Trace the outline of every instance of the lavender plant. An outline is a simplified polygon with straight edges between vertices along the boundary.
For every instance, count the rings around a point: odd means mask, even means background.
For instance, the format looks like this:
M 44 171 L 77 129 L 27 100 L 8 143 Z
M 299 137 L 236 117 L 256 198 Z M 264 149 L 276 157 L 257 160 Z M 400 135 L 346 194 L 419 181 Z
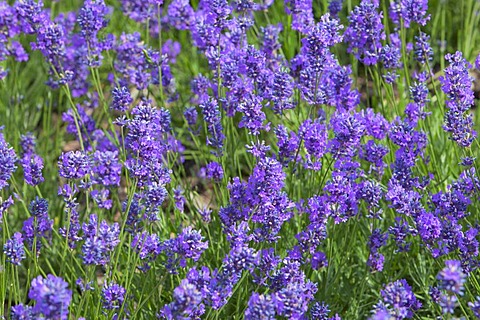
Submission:
M 0 243 L 3 247 L 0 265 L 0 318 L 18 319 L 480 319 L 479 239 L 480 191 L 478 130 L 480 81 L 480 2 L 474 0 L 433 2 L 406 0 L 381 1 L 243 0 L 88 0 L 82 1 L 0 0 Z

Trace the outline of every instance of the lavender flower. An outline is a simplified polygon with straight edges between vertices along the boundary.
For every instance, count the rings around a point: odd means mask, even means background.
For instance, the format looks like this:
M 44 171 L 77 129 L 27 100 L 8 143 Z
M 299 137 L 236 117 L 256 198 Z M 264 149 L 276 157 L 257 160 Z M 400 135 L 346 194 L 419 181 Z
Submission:
M 17 161 L 17 157 L 15 152 L 13 148 L 6 142 L 3 133 L 1 130 L 4 128 L 0 127 L 0 191 L 1 190 L 9 185 L 7 182 L 10 178 L 10 177 L 16 169 L 15 161 Z
M 185 119 L 187 120 L 187 124 L 191 127 L 192 127 L 196 126 L 197 122 L 197 118 L 198 114 L 196 108 L 194 107 L 188 107 L 184 112 Z
M 430 45 L 429 41 L 431 37 L 421 31 L 419 35 L 415 37 L 416 43 L 415 41 L 414 47 L 415 59 L 422 64 L 424 64 L 428 61 L 434 60 L 433 59 L 433 50 Z
M 318 162 L 326 152 L 327 148 L 328 132 L 325 124 L 319 121 L 318 120 L 314 122 L 308 119 L 300 125 L 299 132 L 300 137 L 303 138 L 305 148 L 307 152 L 307 163 L 306 167 L 315 170 L 321 170 L 321 162 Z
M 79 11 L 77 18 L 77 22 L 80 24 L 81 33 L 87 44 L 88 50 L 88 62 L 89 66 L 97 67 L 101 65 L 102 57 L 101 53 L 103 44 L 97 40 L 97 35 L 100 30 L 107 26 L 108 22 L 105 17 L 109 12 L 109 11 L 103 0 L 86 0 L 83 6 Z
M 367 265 L 371 268 L 372 272 L 379 272 L 383 270 L 384 256 L 378 252 L 381 247 L 386 245 L 386 242 L 388 238 L 389 233 L 382 233 L 380 229 L 375 229 L 370 237 L 368 242 L 368 246 L 370 250 L 370 254 L 367 263 Z
M 401 67 L 400 57 L 401 58 L 400 48 L 397 47 L 392 45 L 386 45 L 381 48 L 380 53 L 380 59 L 385 69 L 396 69 Z
M 21 265 L 21 261 L 26 258 L 24 247 L 22 233 L 17 232 L 4 244 L 4 253 L 7 257 L 7 261 L 17 266 Z
M 252 270 L 257 260 L 257 253 L 251 248 L 243 244 L 236 244 L 230 251 L 223 261 L 223 268 L 215 273 L 209 284 L 209 289 L 211 293 L 211 300 L 213 309 L 218 309 L 225 305 L 228 298 L 232 295 L 235 284 L 239 281 L 244 270 Z
M 175 273 L 178 266 L 183 268 L 186 267 L 187 259 L 193 259 L 194 261 L 198 261 L 203 253 L 208 247 L 208 242 L 203 242 L 204 238 L 199 231 L 195 230 L 190 226 L 183 229 L 181 234 L 177 238 L 166 240 L 162 245 L 162 250 L 167 254 L 167 262 L 166 267 L 170 272 Z
M 312 25 L 314 22 L 313 10 L 312 5 L 312 0 L 285 0 L 285 10 L 287 14 L 292 15 L 292 29 L 300 32 L 305 33 L 308 27 Z
M 48 233 L 52 230 L 53 224 L 53 220 L 48 218 L 48 201 L 37 197 L 37 198 L 30 203 L 29 210 L 32 216 L 25 221 L 24 221 L 22 230 L 25 237 L 25 240 L 28 244 L 30 248 L 33 248 L 35 238 L 36 240 L 36 249 L 38 253 L 40 251 L 41 245 L 40 239 L 46 237 Z
M 253 320 L 258 319 L 267 320 L 271 320 L 275 319 L 275 303 L 272 299 L 272 295 L 260 295 L 254 292 L 251 296 L 248 302 L 248 306 L 245 312 L 245 320 Z
M 424 241 L 428 243 L 435 239 L 436 239 L 440 236 L 442 227 L 440 221 L 436 216 L 431 213 L 423 213 L 417 217 L 417 227 L 419 234 Z
M 194 15 L 194 11 L 190 4 L 188 0 L 178 0 L 180 1 L 175 1 L 170 4 L 167 9 L 167 14 L 166 19 L 171 26 L 177 29 L 182 30 L 188 30 L 192 24 Z
M 63 74 L 63 60 L 66 54 L 65 37 L 64 30 L 60 25 L 45 19 L 39 26 L 37 33 L 37 41 L 31 45 L 33 50 L 39 50 L 50 64 L 55 72 L 59 74 L 61 82 L 66 79 L 64 78 L 69 76 L 67 73 Z
M 33 279 L 31 285 L 28 296 L 31 299 L 36 301 L 36 303 L 33 307 L 32 311 L 37 317 L 42 315 L 49 319 L 58 319 L 67 320 L 69 311 L 68 308 L 72 298 L 72 291 L 68 289 L 68 284 L 61 278 L 49 274 L 45 279 L 40 276 Z
M 218 182 L 222 180 L 224 174 L 222 166 L 217 162 L 213 161 L 209 163 L 205 167 L 201 169 L 201 176 L 205 177 L 205 178 L 213 180 L 216 182 Z
M 351 156 L 355 154 L 360 145 L 360 139 L 364 134 L 367 127 L 364 124 L 359 114 L 345 112 L 341 113 L 339 112 L 332 117 L 330 125 L 331 125 L 335 136 L 329 143 L 328 147 L 331 153 L 336 156 Z
M 20 144 L 22 152 L 22 156 L 27 154 L 31 154 L 35 153 L 36 144 L 36 140 L 35 136 L 31 133 L 30 132 L 24 135 L 21 135 L 20 140 Z
M 318 303 L 320 302 L 315 302 L 311 307 L 309 311 L 310 317 L 310 319 L 315 320 L 326 320 L 328 319 L 328 315 L 330 312 L 329 306 L 325 303 L 324 302 Z
M 35 318 L 31 306 L 26 306 L 22 304 L 19 304 L 15 306 L 12 306 L 10 314 L 12 320 L 34 320 Z
M 378 304 L 376 308 L 384 308 L 393 316 L 397 319 L 412 318 L 414 314 L 414 312 L 420 308 L 422 304 L 417 299 L 413 293 L 411 288 L 405 280 L 401 279 L 386 285 L 384 290 L 381 291 L 383 301 Z
M 237 106 L 236 110 L 244 114 L 241 120 L 238 124 L 239 128 L 247 128 L 249 133 L 256 136 L 259 135 L 261 130 L 269 131 L 269 124 L 264 124 L 266 117 L 265 113 L 262 110 L 263 105 L 259 96 L 252 94 L 247 94 Z
M 206 123 L 209 134 L 210 135 L 207 139 L 207 144 L 215 148 L 216 149 L 215 154 L 220 155 L 222 154 L 223 142 L 225 138 L 223 132 L 223 128 L 221 122 L 221 117 L 217 101 L 211 97 L 210 99 L 200 106 Z
M 107 310 L 117 310 L 121 308 L 124 303 L 126 290 L 121 286 L 113 282 L 107 284 L 106 283 L 102 289 L 102 301 L 103 307 Z
M 43 3 L 41 0 L 37 2 L 33 0 L 25 0 L 19 2 L 15 8 L 20 17 L 26 21 L 29 24 L 30 30 L 27 31 L 31 31 L 37 29 L 44 18 L 43 12 Z
M 203 297 L 201 292 L 197 289 L 195 285 L 191 283 L 188 279 L 183 279 L 179 286 L 174 289 L 173 294 L 173 301 L 169 304 L 163 307 L 161 311 L 161 316 L 166 319 L 170 320 L 177 319 L 190 319 L 199 317 L 205 310 L 200 309 Z
M 362 110 L 361 115 L 365 124 L 365 128 L 368 135 L 380 140 L 384 139 L 390 129 L 390 125 L 387 120 L 383 116 L 383 115 L 379 113 L 375 113 L 372 109 L 369 108 L 365 110 Z
M 280 124 L 274 130 L 278 141 L 277 144 L 279 150 L 278 153 L 278 159 L 283 165 L 287 165 L 291 161 L 293 160 L 297 151 L 298 147 L 300 143 L 300 138 L 292 131 L 288 132 L 286 127 Z
M 154 261 L 161 252 L 162 250 L 161 242 L 156 234 L 150 234 L 144 231 L 140 234 L 136 234 L 133 239 L 131 245 L 139 255 L 142 260 L 146 260 L 144 265 L 140 270 L 148 270 L 149 268 L 148 263 Z
M 184 212 L 186 200 L 184 194 L 183 188 L 179 185 L 178 187 L 174 189 L 174 196 L 175 206 L 179 211 L 183 213 Z
M 105 265 L 109 263 L 110 259 L 110 254 L 119 243 L 120 241 L 118 237 L 120 232 L 120 228 L 117 222 L 110 226 L 104 221 L 98 224 L 96 215 L 92 214 L 88 223 L 83 224 L 84 237 L 85 241 L 82 247 L 83 257 L 82 255 L 83 261 L 86 265 Z
M 110 107 L 114 110 L 115 110 L 123 112 L 127 111 L 130 105 L 133 101 L 133 99 L 128 88 L 123 86 L 124 87 L 117 87 L 112 90 L 112 103 Z
M 59 168 L 59 175 L 67 179 L 80 179 L 90 172 L 91 163 L 89 157 L 86 153 L 79 151 L 69 151 L 71 152 L 63 153 L 59 158 L 58 164 Z
M 401 55 L 400 48 L 393 45 L 391 46 L 387 44 L 381 48 L 379 57 L 385 69 L 390 70 L 383 76 L 387 83 L 391 84 L 395 82 L 398 76 L 395 69 L 401 68 L 402 65 L 400 61 Z
M 480 296 L 477 296 L 475 301 L 471 302 L 468 303 L 468 305 L 474 314 L 477 318 L 480 318 Z
M 42 169 L 44 168 L 43 159 L 39 156 L 35 154 L 26 154 L 21 161 L 22 166 L 24 170 L 24 174 L 25 182 L 30 185 L 35 186 L 43 182 L 44 180 L 42 173 Z
M 277 113 L 281 113 L 285 110 L 290 109 L 294 109 L 295 105 L 292 100 L 293 92 L 293 79 L 286 71 L 281 71 L 274 74 L 271 97 L 272 103 L 272 109 Z
M 4 200 L 0 198 L 0 220 L 3 219 L 3 213 L 5 213 L 10 206 L 14 204 L 14 202 L 12 196 L 10 196 L 10 197 L 5 200 Z
M 290 319 L 301 319 L 301 316 L 308 311 L 308 303 L 312 301 L 317 290 L 316 285 L 311 282 L 301 278 L 297 281 L 293 281 L 289 283 L 284 287 L 275 293 L 275 305 L 277 314 L 284 316 Z
M 385 39 L 385 35 L 383 31 L 383 27 L 382 20 L 383 14 L 377 12 L 379 4 L 377 1 L 371 0 L 362 0 L 359 6 L 355 7 L 348 17 L 350 24 L 346 30 L 344 36 L 344 41 L 349 44 L 347 51 L 354 54 L 357 59 L 366 65 L 371 65 L 376 64 L 381 46 L 382 48 L 381 41 Z
M 118 157 L 118 151 L 96 151 L 93 155 L 92 163 L 93 181 L 106 187 L 113 186 L 118 186 L 120 183 L 120 178 L 122 166 L 119 162 Z
M 328 261 L 325 253 L 321 252 L 317 252 L 312 255 L 311 264 L 313 269 L 317 270 L 321 268 L 329 266 L 328 265 Z
M 476 132 L 473 128 L 473 122 L 472 115 L 467 113 L 474 102 L 474 96 L 471 87 L 472 80 L 468 72 L 471 66 L 463 57 L 461 51 L 454 54 L 447 54 L 445 57 L 451 65 L 444 70 L 445 76 L 440 77 L 440 81 L 442 85 L 442 89 L 446 94 L 448 98 L 446 105 L 448 109 L 445 115 L 445 119 L 444 130 L 451 133 L 453 140 L 463 147 L 469 147 L 472 143 L 476 136 Z
M 428 4 L 428 0 L 399 0 L 395 2 L 392 2 L 392 6 L 390 11 L 390 15 L 392 19 L 396 24 L 400 25 L 400 19 L 403 19 L 403 24 L 406 28 L 410 28 L 412 21 L 420 25 L 425 26 L 430 19 L 430 15 L 427 14 Z
M 445 263 L 446 267 L 440 271 L 436 278 L 439 280 L 439 289 L 444 290 L 451 294 L 463 295 L 463 286 L 467 276 L 463 272 L 461 266 L 460 261 L 454 260 L 446 260 Z
M 281 48 L 281 44 L 279 41 L 279 35 L 283 28 L 281 24 L 275 25 L 269 25 L 265 27 L 261 27 L 261 49 L 265 54 L 266 57 L 275 57 L 277 53 Z
M 80 9 L 77 20 L 81 28 L 81 32 L 87 41 L 87 42 L 91 42 L 97 35 L 98 31 L 105 27 L 107 23 L 105 16 L 108 12 L 107 8 L 103 0 L 86 0 L 82 8 Z
M 458 302 L 458 300 L 457 296 L 441 292 L 439 296 L 439 300 L 438 303 L 442 309 L 442 314 L 454 314 L 454 310 Z
M 330 0 L 329 2 L 328 9 L 331 15 L 335 17 L 337 17 L 340 12 L 341 12 L 343 4 L 343 0 Z
M 377 145 L 373 140 L 369 140 L 366 144 L 362 145 L 362 147 L 359 151 L 359 157 L 367 161 L 372 164 L 369 170 L 376 172 L 380 175 L 382 175 L 384 170 L 387 166 L 383 159 L 387 155 L 389 151 L 387 147 L 380 144 Z

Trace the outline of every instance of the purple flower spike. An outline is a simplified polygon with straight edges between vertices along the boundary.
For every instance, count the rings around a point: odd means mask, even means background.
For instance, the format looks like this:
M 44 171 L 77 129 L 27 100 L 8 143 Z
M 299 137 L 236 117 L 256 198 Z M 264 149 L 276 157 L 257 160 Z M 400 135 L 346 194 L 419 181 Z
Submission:
M 46 279 L 39 276 L 32 280 L 31 287 L 29 291 L 29 298 L 36 301 L 36 303 L 33 307 L 33 313 L 37 316 L 37 320 L 41 314 L 48 319 L 56 319 L 67 320 L 69 312 L 68 308 L 72 298 L 72 291 L 68 289 L 68 284 L 61 278 L 49 274 Z
M 4 246 L 4 252 L 7 257 L 7 261 L 15 265 L 21 265 L 21 261 L 26 258 L 24 247 L 22 234 L 18 232 L 16 232 L 12 237 L 12 238 L 8 240 Z

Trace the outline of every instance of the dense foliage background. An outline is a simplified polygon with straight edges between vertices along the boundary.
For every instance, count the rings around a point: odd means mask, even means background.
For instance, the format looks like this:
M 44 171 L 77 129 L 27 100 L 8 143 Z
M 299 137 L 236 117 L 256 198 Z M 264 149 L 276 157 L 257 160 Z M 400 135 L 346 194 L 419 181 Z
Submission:
M 124 0 L 46 1 L 0 1 L 0 204 L 1 230 L 0 315 L 14 319 L 150 319 L 154 318 L 179 319 L 427 319 L 480 318 L 479 232 L 480 196 L 478 131 L 480 87 L 480 1 L 394 0 L 388 1 L 236 0 Z

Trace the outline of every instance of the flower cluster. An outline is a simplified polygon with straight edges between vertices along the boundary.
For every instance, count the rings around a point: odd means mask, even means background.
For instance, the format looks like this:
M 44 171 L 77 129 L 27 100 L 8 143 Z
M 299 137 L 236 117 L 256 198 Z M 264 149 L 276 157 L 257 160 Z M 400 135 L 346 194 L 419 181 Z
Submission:
M 480 297 L 475 293 L 480 263 L 478 210 L 480 198 L 479 153 L 476 128 L 478 91 L 473 63 L 477 33 L 451 35 L 438 27 L 464 18 L 461 31 L 473 31 L 479 6 L 471 0 L 458 9 L 466 17 L 446 16 L 446 3 L 430 9 L 426 0 L 361 0 L 354 4 L 333 0 L 321 4 L 312 0 L 211 0 L 189 1 L 140 0 L 62 2 L 34 0 L 0 1 L 0 228 L 3 248 L 2 311 L 13 319 L 162 318 L 166 319 L 239 318 L 251 319 L 336 320 L 344 318 L 397 319 L 453 317 L 480 317 Z M 466 52 L 447 53 L 458 45 Z M 474 66 L 480 70 L 480 54 Z

